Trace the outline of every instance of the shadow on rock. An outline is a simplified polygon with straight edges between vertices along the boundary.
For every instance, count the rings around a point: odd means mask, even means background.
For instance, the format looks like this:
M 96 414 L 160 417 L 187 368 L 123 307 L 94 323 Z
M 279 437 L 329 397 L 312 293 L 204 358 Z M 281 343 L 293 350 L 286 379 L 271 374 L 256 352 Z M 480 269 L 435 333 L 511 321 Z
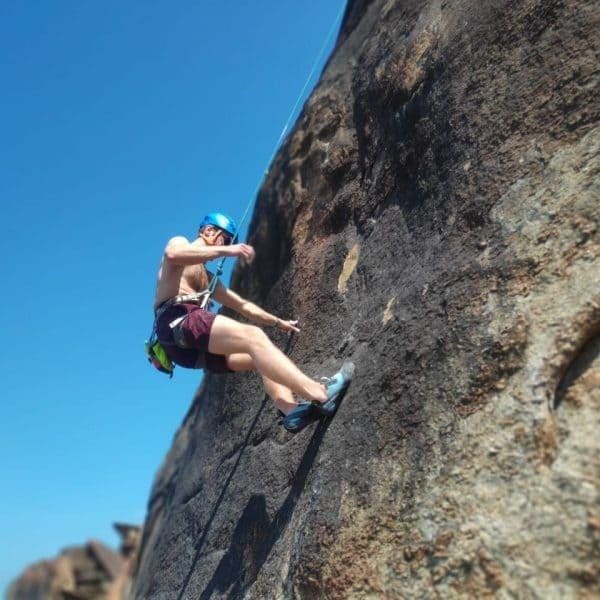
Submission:
M 215 517 L 216 516 L 225 497 L 228 488 L 237 470 L 252 433 L 267 403 L 268 397 L 265 395 L 257 413 L 248 431 L 245 439 L 240 449 L 236 460 L 225 482 L 208 520 L 204 528 L 203 533 L 197 544 L 195 556 L 187 576 L 178 595 L 177 600 L 183 600 L 184 596 L 201 554 L 201 552 Z
M 227 596 L 231 598 L 240 597 L 255 581 L 260 570 L 268 558 L 272 549 L 290 521 L 296 505 L 305 486 L 311 469 L 330 421 L 326 420 L 319 423 L 304 454 L 301 462 L 293 478 L 293 483 L 285 500 L 271 521 L 267 513 L 265 495 L 253 495 L 246 506 L 235 528 L 230 546 L 201 595 L 201 600 L 206 600 L 216 591 L 223 593 L 227 591 Z

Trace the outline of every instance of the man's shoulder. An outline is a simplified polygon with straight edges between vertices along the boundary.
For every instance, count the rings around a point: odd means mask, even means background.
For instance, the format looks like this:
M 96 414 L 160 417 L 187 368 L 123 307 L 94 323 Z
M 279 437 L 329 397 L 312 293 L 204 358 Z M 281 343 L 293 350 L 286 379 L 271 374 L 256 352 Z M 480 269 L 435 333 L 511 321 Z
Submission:
M 190 243 L 188 239 L 181 235 L 177 235 L 170 238 L 166 244 L 163 251 L 165 256 L 165 258 L 169 258 L 172 253 L 176 252 L 180 249 L 187 247 Z
M 177 235 L 172 237 L 168 240 L 167 245 L 168 246 L 172 244 L 189 243 L 189 241 L 185 236 L 179 235 Z

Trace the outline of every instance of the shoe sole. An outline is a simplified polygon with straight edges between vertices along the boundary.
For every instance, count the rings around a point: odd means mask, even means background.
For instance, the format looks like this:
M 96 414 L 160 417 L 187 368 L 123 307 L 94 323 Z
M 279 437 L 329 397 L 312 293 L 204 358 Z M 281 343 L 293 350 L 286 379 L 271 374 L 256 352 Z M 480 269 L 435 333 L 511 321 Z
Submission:
M 319 415 L 315 413 L 313 404 L 311 406 L 311 410 L 308 411 L 301 417 L 298 418 L 302 420 L 298 425 L 294 426 L 288 426 L 285 422 L 285 417 L 279 422 L 285 430 L 291 433 L 297 433 L 319 418 Z

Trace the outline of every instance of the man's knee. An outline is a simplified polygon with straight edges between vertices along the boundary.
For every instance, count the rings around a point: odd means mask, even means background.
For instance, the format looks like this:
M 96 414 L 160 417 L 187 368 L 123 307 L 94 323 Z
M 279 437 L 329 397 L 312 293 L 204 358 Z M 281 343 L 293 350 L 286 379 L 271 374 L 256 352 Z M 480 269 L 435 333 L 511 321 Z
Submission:
M 268 337 L 262 329 L 256 326 L 251 325 L 247 325 L 247 338 L 250 342 L 252 346 L 262 346 L 269 345 L 270 341 Z

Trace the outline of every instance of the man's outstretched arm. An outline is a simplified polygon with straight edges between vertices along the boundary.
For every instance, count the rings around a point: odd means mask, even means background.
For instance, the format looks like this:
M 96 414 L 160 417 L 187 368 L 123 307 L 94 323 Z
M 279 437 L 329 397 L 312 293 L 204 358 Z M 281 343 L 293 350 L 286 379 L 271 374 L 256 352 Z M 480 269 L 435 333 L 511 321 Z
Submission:
M 251 262 L 254 257 L 254 251 L 252 247 L 246 244 L 238 244 L 226 246 L 209 246 L 204 244 L 199 240 L 189 242 L 184 236 L 178 236 L 170 239 L 165 249 L 164 255 L 168 260 L 176 264 L 185 266 L 204 263 L 222 257 L 239 257 L 247 262 Z
M 243 298 L 238 294 L 227 288 L 219 282 L 214 290 L 213 297 L 216 301 L 243 316 L 252 322 L 264 326 L 275 326 L 282 330 L 298 332 L 300 331 L 296 325 L 298 321 L 285 320 L 281 319 L 259 307 L 259 306 Z

